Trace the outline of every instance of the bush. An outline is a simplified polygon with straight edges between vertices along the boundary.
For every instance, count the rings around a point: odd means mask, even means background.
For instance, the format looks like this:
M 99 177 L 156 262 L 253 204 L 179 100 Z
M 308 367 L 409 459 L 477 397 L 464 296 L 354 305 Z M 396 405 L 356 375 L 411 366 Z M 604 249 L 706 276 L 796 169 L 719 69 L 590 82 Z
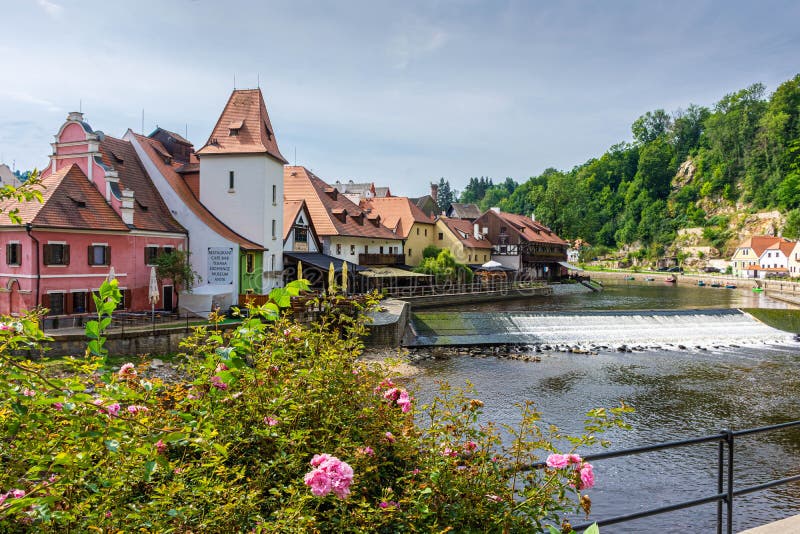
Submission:
M 423 250 L 423 258 L 436 258 L 442 250 L 434 245 L 427 245 Z
M 624 407 L 589 412 L 584 435 L 571 438 L 540 422 L 540 413 L 529 403 L 523 403 L 520 427 L 510 428 L 511 442 L 503 446 L 496 426 L 477 424 L 482 405 L 470 387 L 460 391 L 445 384 L 431 405 L 418 407 L 409 392 L 385 377 L 382 366 L 357 361 L 365 328 L 363 315 L 326 314 L 316 323 L 304 328 L 278 313 L 290 296 L 306 286 L 300 280 L 273 294 L 273 302 L 249 310 L 249 317 L 229 333 L 213 327 L 200 327 L 184 342 L 189 380 L 181 385 L 143 377 L 143 369 L 130 364 L 111 370 L 105 358 L 102 334 L 119 295 L 115 282 L 104 284 L 96 301 L 99 317 L 86 328 L 93 342 L 84 357 L 64 360 L 69 372 L 53 374 L 45 365 L 13 356 L 11 351 L 35 345 L 44 338 L 34 316 L 0 330 L 0 422 L 3 432 L 0 442 L 0 529 L 4 532 L 108 532 L 142 530 L 157 532 L 426 532 L 442 530 L 536 532 L 561 523 L 563 514 L 582 507 L 588 513 L 591 503 L 585 492 L 594 482 L 591 466 L 576 456 L 556 455 L 555 443 L 571 443 L 571 450 L 598 442 L 597 434 L 610 425 L 623 426 Z M 354 304 L 340 296 L 321 302 L 330 312 Z M 548 468 L 529 470 L 529 466 L 547 456 Z

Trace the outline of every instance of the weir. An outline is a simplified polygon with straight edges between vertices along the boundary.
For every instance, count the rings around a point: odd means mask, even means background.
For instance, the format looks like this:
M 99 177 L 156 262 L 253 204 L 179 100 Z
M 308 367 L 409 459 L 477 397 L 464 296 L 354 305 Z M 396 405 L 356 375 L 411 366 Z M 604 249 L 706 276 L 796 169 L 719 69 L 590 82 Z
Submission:
M 494 344 L 610 347 L 631 346 L 667 348 L 671 345 L 682 348 L 762 344 L 793 344 L 794 335 L 768 326 L 748 314 L 736 309 L 713 310 L 615 311 L 539 313 L 535 312 L 422 312 L 412 314 L 412 327 L 416 335 L 408 346 L 435 346 L 490 345 Z

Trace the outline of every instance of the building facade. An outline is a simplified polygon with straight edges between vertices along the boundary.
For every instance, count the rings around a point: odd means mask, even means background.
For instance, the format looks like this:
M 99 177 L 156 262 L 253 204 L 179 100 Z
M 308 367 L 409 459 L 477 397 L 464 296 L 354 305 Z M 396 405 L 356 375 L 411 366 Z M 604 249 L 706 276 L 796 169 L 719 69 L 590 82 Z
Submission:
M 368 214 L 374 213 L 380 215 L 382 223 L 399 237 L 404 240 L 405 264 L 409 266 L 417 266 L 422 262 L 424 248 L 434 244 L 435 223 L 433 219 L 424 213 L 411 199 L 404 197 L 378 197 L 362 201 L 360 205 Z

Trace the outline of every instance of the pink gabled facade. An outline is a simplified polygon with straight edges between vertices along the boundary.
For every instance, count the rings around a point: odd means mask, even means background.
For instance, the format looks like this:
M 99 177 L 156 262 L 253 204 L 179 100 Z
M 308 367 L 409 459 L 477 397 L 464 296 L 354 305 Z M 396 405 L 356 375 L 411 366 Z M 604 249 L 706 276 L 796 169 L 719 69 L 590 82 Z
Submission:
M 152 259 L 157 254 L 170 249 L 187 248 L 187 232 L 171 215 L 130 143 L 92 130 L 80 113 L 71 113 L 56 135 L 49 164 L 41 173 L 43 203 L 4 201 L 0 208 L 0 313 L 16 315 L 39 305 L 49 308 L 54 316 L 78 315 L 94 311 L 90 292 L 98 289 L 112 267 L 124 296 L 123 308 L 129 310 L 150 310 L 148 291 Z M 171 280 L 160 281 L 161 299 L 156 307 L 163 308 L 175 303 Z M 8 212 L 17 209 L 22 224 L 9 220 Z

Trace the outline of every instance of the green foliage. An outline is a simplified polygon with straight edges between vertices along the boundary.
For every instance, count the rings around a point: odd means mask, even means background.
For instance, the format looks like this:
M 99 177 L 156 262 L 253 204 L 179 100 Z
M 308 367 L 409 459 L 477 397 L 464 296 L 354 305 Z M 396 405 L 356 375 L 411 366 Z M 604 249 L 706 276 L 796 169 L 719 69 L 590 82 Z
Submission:
M 191 268 L 189 251 L 174 249 L 170 252 L 159 255 L 156 260 L 156 270 L 157 276 L 161 279 L 170 279 L 175 287 L 176 303 L 178 291 L 182 289 L 190 292 L 196 283 L 202 281 L 201 276 Z
M 598 436 L 609 427 L 625 427 L 626 406 L 589 411 L 582 435 L 569 437 L 546 423 L 531 403 L 522 403 L 520 424 L 502 429 L 509 439 L 502 443 L 498 427 L 481 421 L 481 403 L 470 386 L 457 390 L 444 383 L 432 403 L 406 412 L 393 400 L 398 392 L 381 365 L 358 361 L 365 324 L 362 312 L 351 316 L 326 314 L 309 327 L 296 324 L 284 312 L 285 299 L 308 288 L 303 280 L 290 283 L 271 305 L 282 312 L 276 316 L 265 307 L 250 308 L 248 317 L 232 331 L 202 326 L 184 341 L 186 379 L 178 384 L 144 376 L 145 365 L 110 369 L 100 357 L 67 358 L 58 373 L 13 354 L 12 350 L 36 345 L 44 339 L 34 315 L 0 330 L 0 457 L 4 469 L 0 473 L 0 529 L 4 532 L 391 532 L 474 531 L 541 532 L 561 523 L 564 514 L 590 510 L 576 469 L 530 469 L 560 444 L 568 443 L 568 453 L 587 446 L 608 445 Z M 332 454 L 354 468 L 350 497 L 314 496 L 303 481 L 315 454 Z M 104 284 L 98 297 L 99 323 L 90 330 L 100 339 L 104 318 L 120 296 L 113 282 Z M 322 304 L 331 311 L 348 301 L 335 296 Z
M 414 269 L 414 272 L 432 275 L 435 277 L 436 283 L 456 282 L 461 283 L 471 283 L 475 274 L 465 265 L 457 262 L 450 251 L 451 250 L 445 249 L 440 251 L 436 257 L 425 257 L 422 263 Z
M 423 258 L 436 258 L 442 250 L 442 249 L 433 245 L 427 245 L 423 250 L 422 254 Z
M 443 213 L 448 210 L 453 202 L 455 202 L 458 197 L 457 192 L 451 189 L 450 183 L 442 177 L 439 181 L 438 186 L 437 203 L 438 213 Z
M 23 183 L 20 187 L 15 187 L 9 184 L 3 185 L 0 189 L 0 201 L 29 202 L 33 201 L 42 202 L 42 190 L 39 170 L 35 169 L 33 171 L 29 171 Z M 12 224 L 21 224 L 22 220 L 19 216 L 19 208 L 15 207 L 10 209 L 0 208 L 0 212 L 7 216 Z

